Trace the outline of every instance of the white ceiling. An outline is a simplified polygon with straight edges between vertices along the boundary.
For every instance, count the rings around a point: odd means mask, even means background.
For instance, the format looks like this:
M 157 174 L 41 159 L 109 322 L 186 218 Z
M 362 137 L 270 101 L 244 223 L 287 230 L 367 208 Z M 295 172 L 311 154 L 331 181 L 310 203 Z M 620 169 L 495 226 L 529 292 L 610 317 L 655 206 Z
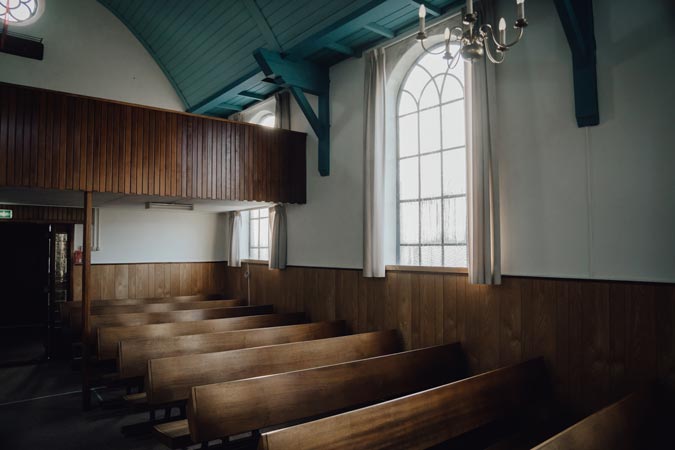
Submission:
M 216 213 L 271 205 L 271 203 L 261 202 L 193 199 L 187 199 L 179 197 L 168 197 L 133 195 L 105 193 L 93 193 L 94 207 L 107 208 L 128 208 L 132 207 L 144 208 L 146 202 L 176 203 L 193 203 L 195 211 Z M 83 192 L 39 189 L 17 188 L 0 188 L 0 204 L 15 204 L 64 207 L 83 207 Z

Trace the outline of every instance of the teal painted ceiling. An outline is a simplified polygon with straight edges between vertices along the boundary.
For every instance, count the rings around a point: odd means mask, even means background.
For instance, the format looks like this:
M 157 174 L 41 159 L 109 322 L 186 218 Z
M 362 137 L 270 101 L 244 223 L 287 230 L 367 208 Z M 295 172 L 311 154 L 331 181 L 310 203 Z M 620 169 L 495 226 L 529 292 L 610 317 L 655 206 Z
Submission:
M 162 69 L 183 101 L 188 111 L 217 116 L 227 116 L 273 94 L 280 87 L 263 81 L 264 77 L 252 54 L 258 48 L 274 50 L 291 59 L 302 59 L 321 65 L 330 66 L 351 56 L 359 56 L 362 50 L 408 30 L 417 23 L 417 10 L 421 2 L 427 6 L 431 16 L 442 14 L 464 2 L 454 0 L 219 0 L 98 0 L 122 21 L 145 47 Z

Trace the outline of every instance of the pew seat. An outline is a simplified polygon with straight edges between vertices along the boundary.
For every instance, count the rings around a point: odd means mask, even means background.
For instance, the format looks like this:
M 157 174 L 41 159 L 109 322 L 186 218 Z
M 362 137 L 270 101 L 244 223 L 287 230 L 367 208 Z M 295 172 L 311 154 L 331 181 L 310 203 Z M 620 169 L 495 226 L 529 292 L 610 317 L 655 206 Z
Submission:
M 337 449 L 361 450 L 392 449 L 420 450 L 433 447 L 494 422 L 516 415 L 536 404 L 549 389 L 543 360 L 539 358 L 427 390 L 344 413 L 262 434 L 259 448 L 265 450 L 314 450 Z
M 153 408 L 166 404 L 183 403 L 187 400 L 193 386 L 237 380 L 345 362 L 393 353 L 400 351 L 401 345 L 396 330 L 389 330 L 293 343 L 219 352 L 154 359 L 148 362 L 147 374 L 144 385 L 147 393 L 149 406 Z
M 140 339 L 150 339 L 218 332 L 287 325 L 303 323 L 305 319 L 305 313 L 284 313 L 282 314 L 268 314 L 217 319 L 202 320 L 131 326 L 121 326 L 100 328 L 97 335 L 97 355 L 100 360 L 116 359 L 117 355 L 119 342 L 123 340 Z
M 221 439 L 294 421 L 306 419 L 393 398 L 453 381 L 465 375 L 465 364 L 459 343 L 443 345 L 314 368 L 243 380 L 192 387 L 187 410 L 188 421 L 172 424 L 163 424 L 155 427 L 155 433 L 160 441 L 172 448 L 179 448 L 201 442 Z
M 119 342 L 118 351 L 118 371 L 120 379 L 127 379 L 137 377 L 145 377 L 149 360 L 189 354 L 199 354 L 296 342 L 339 336 L 345 334 L 345 321 L 333 321 L 263 328 L 171 337 L 164 338 L 123 340 Z

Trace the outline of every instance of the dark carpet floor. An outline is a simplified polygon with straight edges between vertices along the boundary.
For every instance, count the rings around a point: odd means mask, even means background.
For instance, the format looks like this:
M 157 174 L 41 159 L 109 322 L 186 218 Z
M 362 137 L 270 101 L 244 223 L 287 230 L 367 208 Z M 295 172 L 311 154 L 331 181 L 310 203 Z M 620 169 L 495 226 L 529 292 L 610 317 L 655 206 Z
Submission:
M 0 368 L 0 449 L 167 449 L 148 434 L 131 437 L 122 434 L 122 427 L 145 421 L 149 415 L 143 413 L 131 414 L 124 408 L 102 407 L 99 400 L 118 396 L 120 392 L 97 391 L 94 396 L 94 409 L 83 413 L 80 389 L 80 373 L 72 369 L 67 361 L 53 361 L 39 364 Z

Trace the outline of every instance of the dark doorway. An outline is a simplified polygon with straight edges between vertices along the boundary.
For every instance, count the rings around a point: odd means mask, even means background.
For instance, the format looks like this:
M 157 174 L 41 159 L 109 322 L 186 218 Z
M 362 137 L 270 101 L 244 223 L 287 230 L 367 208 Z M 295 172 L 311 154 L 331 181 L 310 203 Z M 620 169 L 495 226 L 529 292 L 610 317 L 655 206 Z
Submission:
M 50 312 L 49 299 L 50 249 L 50 226 L 46 224 L 14 223 L 0 223 L 0 304 L 3 312 L 0 316 L 0 365 L 7 365 L 34 362 L 45 358 L 47 354 L 49 335 Z

